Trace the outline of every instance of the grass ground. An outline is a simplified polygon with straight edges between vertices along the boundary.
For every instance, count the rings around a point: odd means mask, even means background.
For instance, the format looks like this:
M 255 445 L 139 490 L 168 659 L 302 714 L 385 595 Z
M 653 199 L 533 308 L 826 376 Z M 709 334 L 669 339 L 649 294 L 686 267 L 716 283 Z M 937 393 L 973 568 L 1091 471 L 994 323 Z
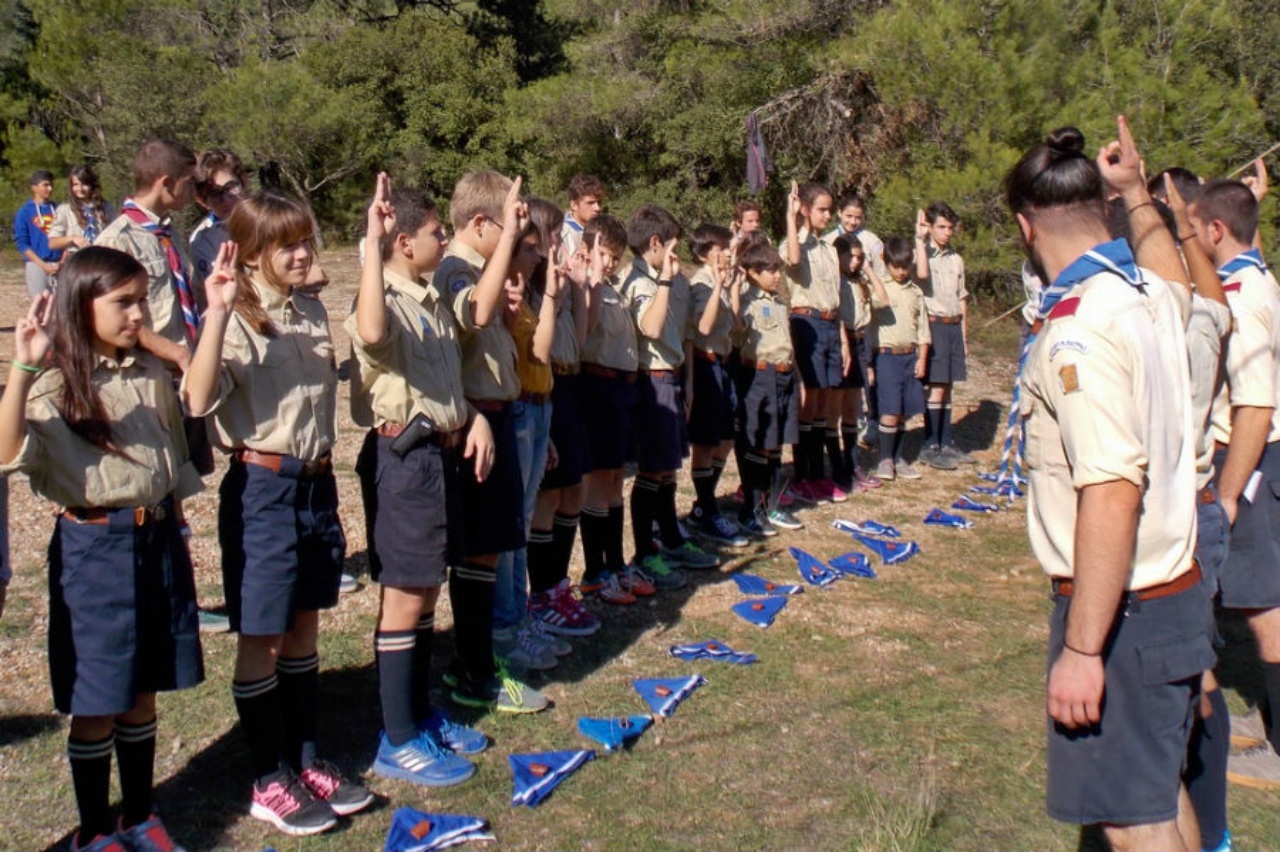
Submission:
M 1043 815 L 1043 653 L 1049 607 L 1046 581 L 1028 550 L 1023 506 L 977 519 L 971 531 L 921 526 L 920 519 L 933 506 L 945 507 L 974 480 L 971 472 L 929 473 L 918 483 L 898 483 L 842 505 L 804 512 L 807 530 L 778 539 L 826 558 L 855 548 L 829 525 L 837 517 L 896 523 L 923 553 L 901 566 L 881 568 L 879 581 L 847 581 L 795 598 L 768 631 L 749 626 L 728 611 L 740 597 L 725 570 L 692 574 L 690 588 L 607 613 L 606 628 L 538 684 L 557 705 L 537 717 L 475 719 L 494 742 L 472 782 L 441 792 L 373 779 L 380 805 L 320 838 L 290 839 L 247 817 L 246 759 L 228 686 L 235 639 L 226 635 L 205 637 L 208 681 L 197 689 L 161 696 L 157 779 L 159 808 L 176 837 L 191 850 L 379 850 L 395 806 L 480 815 L 491 821 L 501 849 L 611 849 L 1063 850 L 1083 845 L 1079 833 Z M 77 818 L 64 755 L 66 721 L 52 712 L 44 656 L 46 622 L 44 550 L 52 524 L 51 511 L 17 478 L 11 485 L 11 536 L 16 573 L 0 630 L 0 802 L 0 849 L 64 849 Z M 349 773 L 362 774 L 372 759 L 379 723 L 371 640 L 377 588 L 367 584 L 324 617 L 321 727 L 324 750 Z M 578 716 L 644 712 L 631 680 L 696 672 L 710 682 L 641 738 L 632 750 L 587 764 L 537 809 L 512 808 L 507 753 L 590 746 L 575 731 Z M 1015 358 L 1016 326 L 1010 320 L 974 334 L 972 376 L 957 392 L 958 435 L 993 470 Z M 1274 848 L 1278 833 L 1276 796 L 1231 788 L 1231 826 L 1240 850 Z M 340 405 L 342 439 L 336 453 L 352 568 L 363 569 L 365 542 L 353 467 L 359 437 L 347 414 L 345 384 Z M 200 593 L 207 606 L 222 601 L 214 524 L 216 475 L 190 508 Z M 1223 674 L 1236 709 L 1257 690 L 1246 632 L 1228 622 Z M 334 283 L 325 296 L 340 354 L 348 349 L 341 330 L 356 279 L 354 251 L 334 250 L 325 257 Z M 669 645 L 714 637 L 761 657 L 754 667 L 683 663 L 666 654 Z M 732 565 L 772 579 L 795 581 L 795 563 L 775 546 L 748 550 Z M 23 303 L 21 271 L 8 261 L 0 269 L 0 325 L 11 326 Z M 438 660 L 445 661 L 453 641 L 445 602 Z M 737 486 L 731 465 L 722 494 Z

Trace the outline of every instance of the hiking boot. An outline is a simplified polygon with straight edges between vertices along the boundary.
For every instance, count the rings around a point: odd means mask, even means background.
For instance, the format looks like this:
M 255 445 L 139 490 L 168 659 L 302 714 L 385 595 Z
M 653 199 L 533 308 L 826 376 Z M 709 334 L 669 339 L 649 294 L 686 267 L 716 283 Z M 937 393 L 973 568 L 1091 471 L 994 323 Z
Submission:
M 968 453 L 961 450 L 954 445 L 948 445 L 941 448 L 941 454 L 958 465 L 975 465 L 979 462 L 975 457 Z
M 882 483 L 892 481 L 896 478 L 895 467 L 892 459 L 882 459 L 876 468 L 875 477 L 881 481 Z
M 713 553 L 709 553 L 690 540 L 686 540 L 679 547 L 673 548 L 663 547 L 661 551 L 662 558 L 672 567 L 683 567 L 696 570 L 716 568 L 720 563 L 719 557 Z
M 918 480 L 922 478 L 922 475 L 911 463 L 904 460 L 899 460 L 894 465 L 894 472 L 897 478 L 905 480 Z
M 418 725 L 420 731 L 430 736 L 456 754 L 465 756 L 479 754 L 488 747 L 489 741 L 486 735 L 475 729 L 455 721 L 443 710 L 433 709 L 431 714 Z
M 1247 749 L 1263 745 L 1268 742 L 1263 718 L 1256 707 L 1242 716 L 1230 716 L 1230 742 L 1233 747 Z
M 1231 754 L 1228 759 L 1227 776 L 1228 781 L 1256 789 L 1273 790 L 1280 789 L 1280 757 L 1267 742 L 1238 754 Z
M 623 587 L 618 574 L 607 570 L 595 581 L 581 583 L 580 588 L 584 594 L 594 594 L 601 600 L 605 602 L 620 605 L 627 605 L 635 603 L 636 599 L 635 595 Z
M 685 575 L 680 569 L 672 567 L 661 554 L 654 554 L 639 560 L 639 565 L 632 564 L 631 568 L 636 574 L 652 583 L 657 589 L 666 590 L 674 590 L 684 587 L 687 582 Z
M 544 629 L 552 634 L 571 636 L 588 636 L 598 631 L 600 627 L 600 620 L 587 610 L 575 596 L 567 578 L 564 578 L 558 585 L 547 591 L 533 596 L 531 610 L 533 617 L 542 623 Z
M 799 530 L 804 528 L 804 523 L 790 513 L 780 508 L 769 512 L 768 516 L 768 520 L 774 527 L 791 531 Z
M 505 658 L 516 668 L 528 671 L 545 671 L 554 668 L 558 663 L 555 654 L 536 643 L 527 632 L 511 627 L 493 629 L 493 647 L 495 652 Z
M 317 759 L 303 769 L 299 776 L 302 782 L 315 797 L 328 803 L 336 815 L 345 816 L 356 813 L 371 804 L 375 797 L 365 786 L 345 778 L 336 767 L 326 761 Z
M 283 832 L 292 836 L 306 836 L 324 832 L 337 824 L 337 816 L 327 803 L 315 797 L 292 770 L 282 767 L 276 773 L 253 785 L 250 816 L 270 823 Z
M 918 460 L 931 467 L 941 470 L 956 470 L 958 466 L 957 462 L 937 447 L 927 447 L 922 449 Z
M 470 778 L 475 772 L 475 767 L 472 763 L 444 748 L 433 736 L 420 734 L 399 746 L 392 745 L 387 739 L 385 734 L 381 735 L 378 752 L 372 768 L 373 772 L 382 777 L 409 782 L 424 786 L 444 787 L 459 784 Z

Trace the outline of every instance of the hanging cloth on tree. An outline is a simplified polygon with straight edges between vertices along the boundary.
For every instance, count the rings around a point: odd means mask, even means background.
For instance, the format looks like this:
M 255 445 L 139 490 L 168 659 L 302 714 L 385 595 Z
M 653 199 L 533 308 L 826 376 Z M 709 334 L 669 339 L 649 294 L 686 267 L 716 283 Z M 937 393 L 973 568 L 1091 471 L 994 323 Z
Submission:
M 747 179 L 752 194 L 757 194 L 763 191 L 768 185 L 768 174 L 772 172 L 774 168 L 767 152 L 756 114 L 752 112 L 746 117 L 746 128 L 747 142 L 746 146 L 747 168 Z

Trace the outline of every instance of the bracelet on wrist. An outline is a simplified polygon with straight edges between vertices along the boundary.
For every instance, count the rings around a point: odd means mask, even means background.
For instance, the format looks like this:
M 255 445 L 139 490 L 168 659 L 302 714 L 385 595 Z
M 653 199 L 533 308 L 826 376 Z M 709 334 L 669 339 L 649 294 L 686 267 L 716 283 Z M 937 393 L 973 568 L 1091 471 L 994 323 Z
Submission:
M 1080 656 L 1093 658 L 1097 658 L 1103 656 L 1101 651 L 1090 653 L 1083 651 L 1072 646 L 1064 640 L 1063 644 L 1065 649 L 1070 651 Z
M 43 372 L 43 368 L 14 360 L 11 362 L 12 366 L 24 372 L 32 374 L 38 374 Z
M 1149 201 L 1142 202 L 1126 210 L 1127 214 L 1131 215 L 1138 210 L 1145 207 L 1155 207 L 1156 203 L 1152 200 L 1147 200 Z
M 672 280 L 666 280 L 660 279 L 656 282 L 658 287 L 666 288 L 670 288 L 672 285 Z
M 1192 230 L 1190 234 L 1185 236 L 1180 234 L 1175 235 L 1179 243 L 1183 243 L 1188 241 L 1198 236 L 1198 231 Z

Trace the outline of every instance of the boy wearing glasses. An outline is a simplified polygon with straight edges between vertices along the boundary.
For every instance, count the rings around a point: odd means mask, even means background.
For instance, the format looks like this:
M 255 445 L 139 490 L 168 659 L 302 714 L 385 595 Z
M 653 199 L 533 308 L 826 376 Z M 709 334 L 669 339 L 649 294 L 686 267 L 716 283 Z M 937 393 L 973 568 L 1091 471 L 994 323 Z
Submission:
M 240 158 L 231 150 L 214 148 L 198 153 L 195 180 L 195 201 L 208 212 L 190 236 L 189 249 L 193 267 L 192 286 L 199 307 L 203 311 L 205 304 L 204 279 L 211 269 L 220 247 L 228 239 L 226 221 L 234 208 L 244 196 L 248 187 L 247 173 Z

